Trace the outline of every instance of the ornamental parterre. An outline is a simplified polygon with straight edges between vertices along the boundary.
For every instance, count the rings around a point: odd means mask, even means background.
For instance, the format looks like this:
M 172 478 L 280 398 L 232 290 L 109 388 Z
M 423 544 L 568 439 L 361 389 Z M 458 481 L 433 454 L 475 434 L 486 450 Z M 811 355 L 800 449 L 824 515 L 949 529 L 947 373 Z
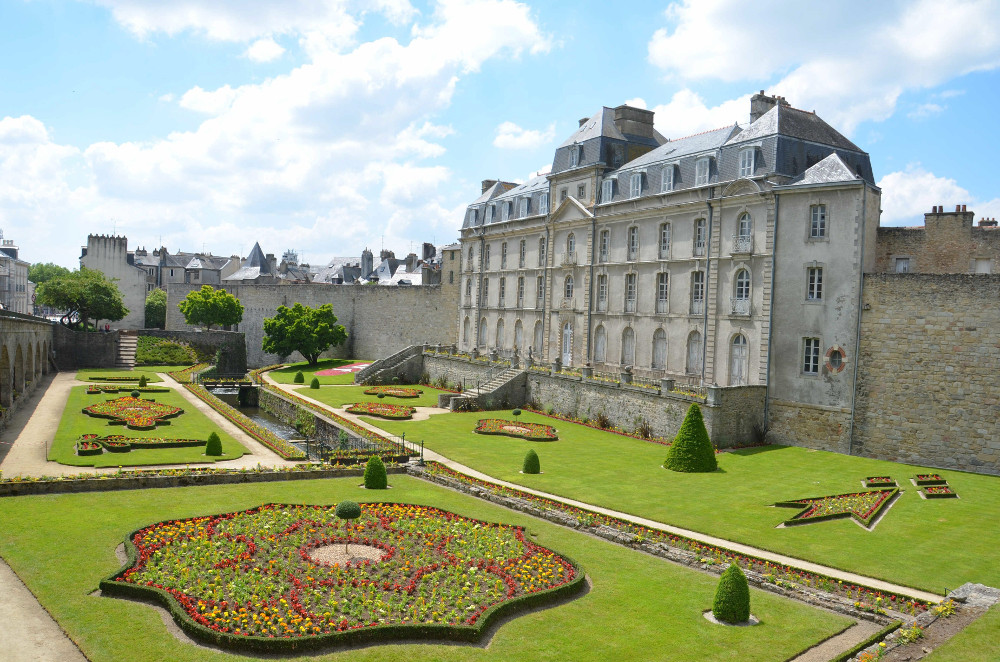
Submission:
M 877 515 L 890 501 L 893 496 L 899 492 L 898 488 L 802 499 L 775 503 L 776 506 L 800 508 L 802 511 L 782 524 L 791 525 L 848 517 L 852 517 L 865 527 L 869 527 Z
M 390 404 L 378 402 L 363 402 L 353 404 L 346 408 L 346 412 L 354 414 L 374 416 L 389 419 L 394 419 L 398 420 L 411 418 L 416 409 L 408 406 Z
M 415 388 L 392 386 L 374 386 L 365 390 L 363 394 L 370 395 L 374 395 L 383 394 L 387 396 L 401 398 L 418 398 L 424 391 Z
M 158 424 L 170 424 L 166 419 L 178 416 L 183 413 L 183 409 L 156 402 L 152 399 L 135 398 L 130 396 L 126 396 L 84 407 L 82 412 L 94 417 L 111 419 L 109 425 L 126 425 L 129 429 L 142 430 L 154 429 Z
M 141 387 L 133 385 L 101 384 L 91 384 L 86 391 L 88 395 L 105 394 L 115 394 L 120 392 L 129 393 L 132 391 L 138 391 L 141 393 L 156 393 L 169 392 L 171 389 L 164 387 Z
M 482 522 L 427 506 L 389 503 L 361 504 L 361 518 L 349 521 L 337 519 L 334 507 L 269 504 L 247 511 L 157 523 L 137 531 L 128 538 L 129 565 L 101 584 L 102 593 L 122 597 L 157 597 L 167 604 L 182 627 L 199 639 L 243 650 L 300 650 L 337 643 L 402 638 L 477 638 L 492 616 L 511 612 L 517 605 L 532 606 L 581 590 L 584 573 L 569 560 L 526 539 L 522 527 Z M 345 546 L 354 551 L 337 563 L 323 561 L 323 550 L 343 551 Z
M 176 438 L 134 438 L 117 435 L 99 436 L 95 434 L 83 434 L 76 444 L 77 454 L 81 456 L 101 454 L 105 449 L 109 452 L 128 452 L 133 449 L 154 448 L 168 448 L 202 446 L 207 442 L 203 440 Z
M 547 425 L 524 422 L 518 422 L 501 419 L 480 419 L 474 431 L 481 434 L 501 435 L 522 438 L 531 441 L 553 441 L 558 440 L 556 429 Z

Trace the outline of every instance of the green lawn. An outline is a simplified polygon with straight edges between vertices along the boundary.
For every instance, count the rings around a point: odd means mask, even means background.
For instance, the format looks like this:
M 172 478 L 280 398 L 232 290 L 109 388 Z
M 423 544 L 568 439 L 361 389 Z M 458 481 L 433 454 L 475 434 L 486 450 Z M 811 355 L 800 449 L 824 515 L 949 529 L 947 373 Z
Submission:
M 190 366 L 150 366 L 131 370 L 118 368 L 84 369 L 78 370 L 76 377 L 78 380 L 100 382 L 105 381 L 101 377 L 110 376 L 123 377 L 125 376 L 134 377 L 137 382 L 142 375 L 146 376 L 148 383 L 163 381 L 155 373 L 167 373 L 183 369 Z
M 299 370 L 303 373 L 305 386 L 310 383 L 316 372 L 355 363 L 370 362 L 357 359 L 321 359 L 316 366 L 310 367 L 307 362 L 294 363 L 267 373 L 278 383 L 289 384 L 294 383 L 294 376 Z M 320 385 L 348 385 L 354 383 L 354 372 L 341 375 L 322 375 L 318 377 Z
M 1000 564 L 995 563 L 995 550 L 1000 548 L 1000 528 L 991 525 L 1000 509 L 1000 478 L 953 471 L 940 471 L 961 499 L 922 500 L 907 478 L 924 470 L 917 467 L 800 448 L 772 446 L 719 454 L 720 471 L 709 474 L 681 474 L 662 469 L 667 447 L 526 412 L 519 419 L 556 426 L 560 441 L 545 443 L 471 433 L 479 418 L 513 418 L 506 412 L 440 414 L 425 421 L 395 422 L 372 418 L 372 423 L 396 435 L 406 431 L 408 440 L 425 442 L 427 448 L 497 478 L 782 553 L 942 594 L 970 580 L 1000 586 Z M 864 476 L 888 475 L 898 480 L 904 492 L 874 531 L 866 531 L 848 519 L 778 529 L 773 528 L 795 512 L 768 506 L 777 501 L 861 491 Z M 543 475 L 519 474 L 527 448 L 534 448 L 540 456 Z
M 143 603 L 91 596 L 99 581 L 119 568 L 113 549 L 134 529 L 157 521 L 245 509 L 268 502 L 331 504 L 343 499 L 396 501 L 431 505 L 479 519 L 525 525 L 537 542 L 573 558 L 585 569 L 593 587 L 577 600 L 517 617 L 498 628 L 487 646 L 418 644 L 374 646 L 307 658 L 325 660 L 496 661 L 669 659 L 673 661 L 739 660 L 743 662 L 783 661 L 814 643 L 844 628 L 851 620 L 762 592 L 751 591 L 752 611 L 763 623 L 752 628 L 728 628 L 712 625 L 701 616 L 711 605 L 717 578 L 471 498 L 410 477 L 391 476 L 392 491 L 379 495 L 359 491 L 356 478 L 12 498 L 0 500 L 0 553 L 90 660 L 97 662 L 124 660 L 238 660 L 251 659 L 183 643 L 167 632 L 158 613 Z
M 335 408 L 354 403 L 363 402 L 380 402 L 378 396 L 363 394 L 371 386 L 334 386 L 311 389 L 307 386 L 297 389 L 300 394 L 317 400 Z M 414 388 L 424 392 L 416 398 L 403 398 L 388 396 L 380 401 L 388 404 L 403 405 L 417 407 L 436 407 L 438 403 L 438 396 L 446 391 L 423 385 L 405 385 L 406 388 Z
M 109 419 L 91 417 L 80 410 L 102 400 L 112 400 L 128 393 L 88 395 L 86 385 L 72 388 L 57 432 L 48 453 L 49 460 L 72 466 L 132 466 L 162 464 L 188 464 L 235 459 L 248 452 L 246 448 L 219 428 L 174 390 L 162 393 L 142 394 L 144 398 L 184 409 L 184 413 L 168 420 L 170 425 L 157 425 L 156 430 L 132 430 L 123 425 L 109 425 Z M 104 453 L 93 456 L 79 456 L 75 454 L 74 444 L 82 434 L 121 435 L 136 438 L 162 437 L 206 440 L 212 431 L 217 431 L 223 443 L 223 455 L 216 457 L 204 456 L 204 446 L 156 449 L 134 449 L 126 453 Z
M 1000 660 L 1000 607 L 994 607 L 943 645 L 934 650 L 932 654 L 925 658 L 925 662 L 981 662 L 985 660 Z

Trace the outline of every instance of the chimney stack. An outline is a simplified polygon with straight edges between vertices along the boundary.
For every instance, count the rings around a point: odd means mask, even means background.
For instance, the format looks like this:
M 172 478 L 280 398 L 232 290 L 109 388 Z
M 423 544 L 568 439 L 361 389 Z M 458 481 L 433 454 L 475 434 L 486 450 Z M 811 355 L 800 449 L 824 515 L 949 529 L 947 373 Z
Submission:
M 622 104 L 614 109 L 614 123 L 620 132 L 626 135 L 652 139 L 654 135 L 654 127 L 653 122 L 654 112 L 649 110 L 637 108 Z
M 488 179 L 486 180 L 482 180 L 482 188 L 481 193 L 484 193 L 499 181 L 495 179 Z
M 777 105 L 790 106 L 783 96 L 768 96 L 761 90 L 751 98 L 750 121 L 754 122 Z

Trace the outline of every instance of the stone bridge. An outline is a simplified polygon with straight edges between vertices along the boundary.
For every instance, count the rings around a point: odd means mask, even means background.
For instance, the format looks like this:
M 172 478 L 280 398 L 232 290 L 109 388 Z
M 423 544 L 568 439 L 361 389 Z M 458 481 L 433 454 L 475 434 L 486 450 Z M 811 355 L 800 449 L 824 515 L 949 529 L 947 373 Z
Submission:
M 0 407 L 7 411 L 14 405 L 15 399 L 23 395 L 37 383 L 43 374 L 47 374 L 52 368 L 50 356 L 53 350 L 53 324 L 47 320 L 38 317 L 6 311 L 0 311 Z

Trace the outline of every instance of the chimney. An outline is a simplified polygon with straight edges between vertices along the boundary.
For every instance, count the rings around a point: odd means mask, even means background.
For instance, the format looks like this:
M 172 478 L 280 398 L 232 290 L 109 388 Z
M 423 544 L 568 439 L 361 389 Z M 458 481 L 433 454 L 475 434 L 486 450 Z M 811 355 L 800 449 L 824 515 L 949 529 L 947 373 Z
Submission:
M 386 249 L 382 249 L 380 252 L 380 260 L 385 261 L 383 260 L 390 259 L 396 259 L 393 251 Z
M 406 266 L 405 268 L 407 273 L 411 273 L 415 271 L 417 267 L 418 262 L 418 258 L 416 253 L 411 253 L 407 254 L 406 261 Z
M 486 180 L 482 180 L 482 188 L 481 192 L 484 193 L 491 187 L 496 184 L 499 180 L 491 179 Z
M 422 259 L 426 261 L 431 259 L 435 257 L 437 251 L 435 247 L 432 243 L 424 242 L 422 244 Z
M 360 266 L 361 268 L 361 278 L 365 278 L 369 276 L 374 269 L 373 262 L 373 253 L 366 247 L 361 256 Z
M 653 111 L 632 107 L 625 104 L 614 108 L 614 122 L 619 131 L 627 136 L 633 136 L 652 139 L 654 135 L 653 119 L 654 115 Z
M 773 96 L 768 96 L 761 90 L 751 98 L 750 121 L 754 122 L 769 111 L 776 105 L 789 106 L 785 98 L 777 95 Z

